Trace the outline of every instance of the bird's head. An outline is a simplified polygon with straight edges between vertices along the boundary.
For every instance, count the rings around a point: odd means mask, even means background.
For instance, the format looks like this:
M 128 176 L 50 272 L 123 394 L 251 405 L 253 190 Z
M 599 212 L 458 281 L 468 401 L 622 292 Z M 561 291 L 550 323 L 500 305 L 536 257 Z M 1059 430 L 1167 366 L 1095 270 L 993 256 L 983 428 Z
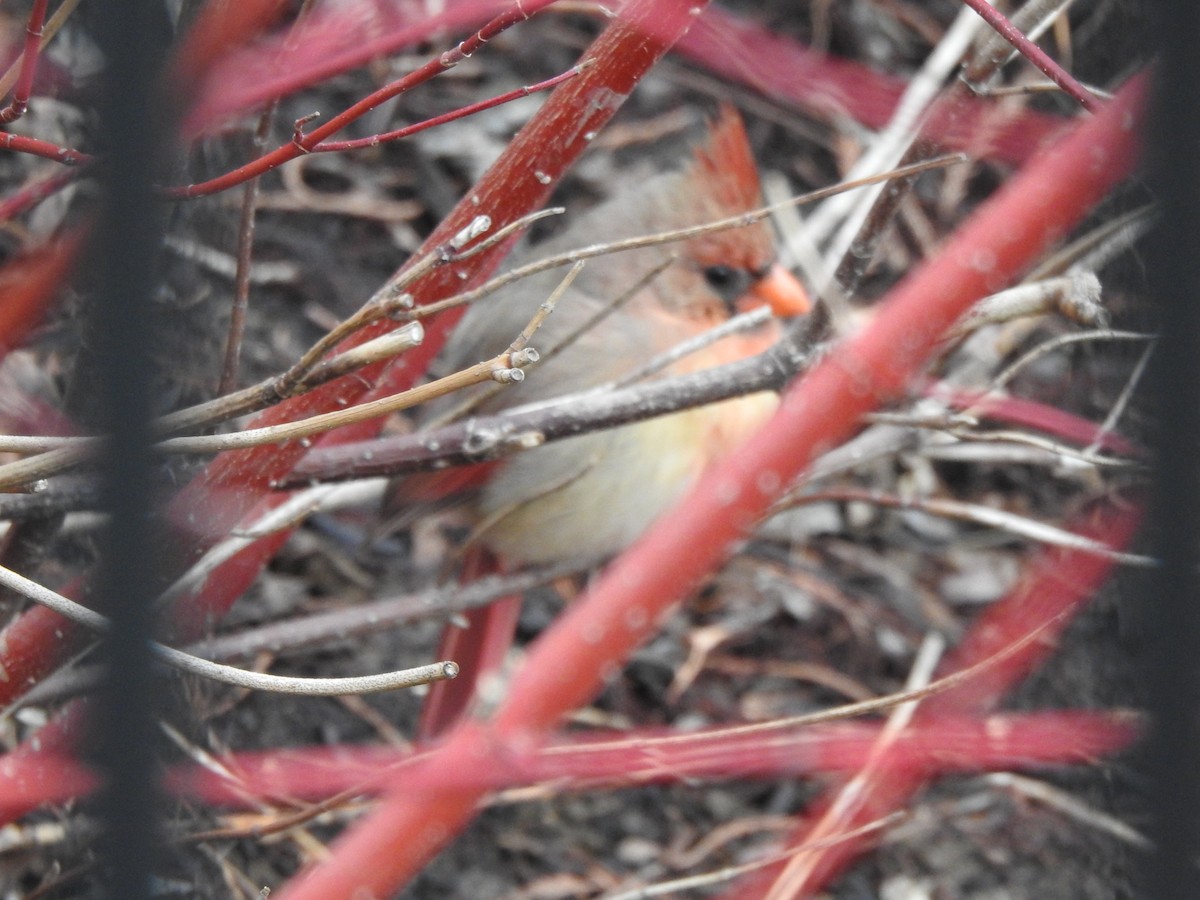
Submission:
M 801 283 L 777 262 L 778 251 L 767 220 L 761 220 L 747 225 L 702 235 L 686 241 L 679 250 L 683 270 L 679 275 L 693 282 L 693 290 L 670 292 L 674 298 L 690 298 L 697 317 L 724 317 L 766 305 L 780 318 L 806 314 L 813 306 Z M 741 118 L 733 107 L 724 106 L 710 127 L 707 140 L 695 150 L 691 163 L 676 175 L 678 208 L 670 211 L 671 217 L 690 224 L 717 221 L 754 210 L 762 205 L 759 174 Z

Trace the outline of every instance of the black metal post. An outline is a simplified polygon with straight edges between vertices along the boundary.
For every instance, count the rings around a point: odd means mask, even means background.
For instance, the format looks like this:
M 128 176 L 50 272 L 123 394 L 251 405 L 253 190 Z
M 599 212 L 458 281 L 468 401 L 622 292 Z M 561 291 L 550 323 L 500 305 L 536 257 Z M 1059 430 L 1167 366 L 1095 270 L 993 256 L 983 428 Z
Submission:
M 125 900 L 150 897 L 159 803 L 155 782 L 155 705 L 149 646 L 155 555 L 151 513 L 149 426 L 153 378 L 148 320 L 162 216 L 152 191 L 152 174 L 161 170 L 164 142 L 161 70 L 163 13 L 161 0 L 109 0 L 96 10 L 97 35 L 106 63 L 102 103 L 104 200 L 92 247 L 101 280 L 92 326 L 104 361 L 100 389 L 101 421 L 112 441 L 105 459 L 104 507 L 112 517 L 104 543 L 98 601 L 113 626 L 101 649 L 108 676 L 91 718 L 91 755 L 106 781 L 96 807 L 105 828 L 100 844 L 107 895 Z
M 1162 219 L 1148 256 L 1150 279 L 1163 319 L 1155 363 L 1159 424 L 1156 485 L 1152 524 L 1161 565 L 1154 578 L 1151 595 L 1143 599 L 1148 611 L 1150 659 L 1149 674 L 1153 727 L 1147 754 L 1152 776 L 1155 851 L 1147 864 L 1145 897 L 1194 898 L 1200 876 L 1196 861 L 1200 794 L 1200 689 L 1200 594 L 1197 570 L 1200 536 L 1200 216 L 1200 6 L 1192 0 L 1171 0 L 1160 4 L 1156 48 L 1160 54 L 1152 107 L 1147 159 L 1150 177 L 1162 206 Z

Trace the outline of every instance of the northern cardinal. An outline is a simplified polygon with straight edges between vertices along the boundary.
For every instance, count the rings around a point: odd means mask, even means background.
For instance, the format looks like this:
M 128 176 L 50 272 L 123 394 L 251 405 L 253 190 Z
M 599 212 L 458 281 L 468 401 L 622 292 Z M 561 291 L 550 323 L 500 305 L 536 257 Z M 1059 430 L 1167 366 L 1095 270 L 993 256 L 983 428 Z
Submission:
M 467 498 L 482 529 L 481 542 L 508 566 L 572 559 L 593 559 L 615 553 L 633 541 L 687 490 L 706 465 L 731 451 L 775 410 L 777 396 L 760 393 L 643 422 L 572 438 L 515 455 L 491 470 Z M 656 355 L 727 320 L 732 314 L 768 304 L 778 316 L 794 316 L 809 311 L 808 296 L 795 278 L 775 262 L 776 252 L 769 228 L 762 222 L 673 244 L 627 251 L 590 260 L 531 342 L 544 356 L 600 309 L 665 261 L 666 268 L 618 309 L 563 350 L 530 369 L 524 382 L 492 394 L 477 409 L 490 412 L 551 398 L 617 379 Z M 728 217 L 762 205 L 758 174 L 740 117 L 727 106 L 712 124 L 709 135 L 683 168 L 626 186 L 528 255 L 539 258 L 592 244 L 686 227 Z M 514 339 L 563 275 L 551 272 L 522 282 L 476 304 L 463 319 L 440 358 L 440 368 L 448 372 L 496 355 Z M 462 710 L 467 698 L 448 699 L 444 694 L 463 694 L 472 665 L 487 667 L 486 656 L 500 654 L 510 639 L 516 607 L 476 614 L 468 631 L 452 628 L 441 650 L 459 661 L 466 679 L 437 685 L 424 712 L 424 734 L 438 731 Z M 780 323 L 773 318 L 755 330 L 728 337 L 673 364 L 667 374 L 695 371 L 757 354 L 779 339 Z M 439 483 L 463 484 L 463 475 L 435 473 L 395 484 L 389 502 L 392 508 L 439 492 Z M 461 393 L 444 399 L 424 412 L 425 421 L 437 419 L 463 400 Z M 468 643 L 493 642 L 490 652 Z

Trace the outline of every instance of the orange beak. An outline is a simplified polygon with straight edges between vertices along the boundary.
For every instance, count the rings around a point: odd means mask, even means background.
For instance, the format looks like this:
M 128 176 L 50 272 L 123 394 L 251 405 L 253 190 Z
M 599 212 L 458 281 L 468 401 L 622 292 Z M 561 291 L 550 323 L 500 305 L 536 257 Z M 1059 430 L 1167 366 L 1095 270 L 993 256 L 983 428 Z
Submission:
M 761 305 L 768 305 L 777 317 L 791 317 L 808 313 L 812 308 L 812 303 L 806 291 L 799 281 L 779 263 L 774 263 L 762 277 L 755 282 L 741 299 L 737 306 L 746 309 L 751 309 Z

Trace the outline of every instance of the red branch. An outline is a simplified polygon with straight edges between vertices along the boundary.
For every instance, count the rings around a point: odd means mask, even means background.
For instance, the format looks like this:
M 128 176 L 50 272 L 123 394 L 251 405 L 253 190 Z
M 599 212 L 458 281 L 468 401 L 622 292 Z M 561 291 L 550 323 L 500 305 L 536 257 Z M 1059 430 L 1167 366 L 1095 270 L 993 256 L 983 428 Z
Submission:
M 1100 425 L 1052 406 L 1028 399 L 983 391 L 967 390 L 945 383 L 940 383 L 929 388 L 929 394 L 964 411 L 969 411 L 972 415 L 1040 431 L 1056 438 L 1082 446 L 1096 444 L 1098 448 L 1111 453 L 1144 459 L 1148 454 L 1145 448 L 1112 431 L 1103 431 Z
M 0 222 L 8 222 L 27 211 L 72 183 L 88 168 L 85 164 L 76 168 L 54 170 L 54 174 L 26 186 L 0 203 Z
M 25 113 L 36 73 L 46 12 L 48 4 L 47 0 L 34 0 L 26 26 L 26 38 L 21 61 L 21 68 L 14 89 L 12 102 L 0 112 L 0 123 L 7 124 L 19 118 Z
M 761 724 L 683 734 L 641 732 L 560 737 L 534 753 L 505 749 L 502 764 L 458 772 L 458 789 L 495 790 L 552 782 L 562 791 L 625 788 L 636 785 L 691 782 L 697 779 L 793 778 L 855 772 L 867 761 L 881 729 L 876 723 L 845 723 L 798 727 Z M 919 767 L 941 771 L 988 771 L 1081 763 L 1122 750 L 1140 733 L 1134 718 L 1127 714 L 1057 711 L 980 717 L 947 716 L 902 736 L 887 763 L 894 768 Z M 218 758 L 219 768 L 189 764 L 170 768 L 164 782 L 173 793 L 214 806 L 256 809 L 275 796 L 311 803 L 324 802 L 346 792 L 370 796 L 402 784 L 423 755 L 385 747 L 340 746 L 234 753 Z M 47 754 L 0 767 L 0 812 L 41 804 L 60 804 L 83 797 L 96 786 L 86 767 L 72 758 Z

